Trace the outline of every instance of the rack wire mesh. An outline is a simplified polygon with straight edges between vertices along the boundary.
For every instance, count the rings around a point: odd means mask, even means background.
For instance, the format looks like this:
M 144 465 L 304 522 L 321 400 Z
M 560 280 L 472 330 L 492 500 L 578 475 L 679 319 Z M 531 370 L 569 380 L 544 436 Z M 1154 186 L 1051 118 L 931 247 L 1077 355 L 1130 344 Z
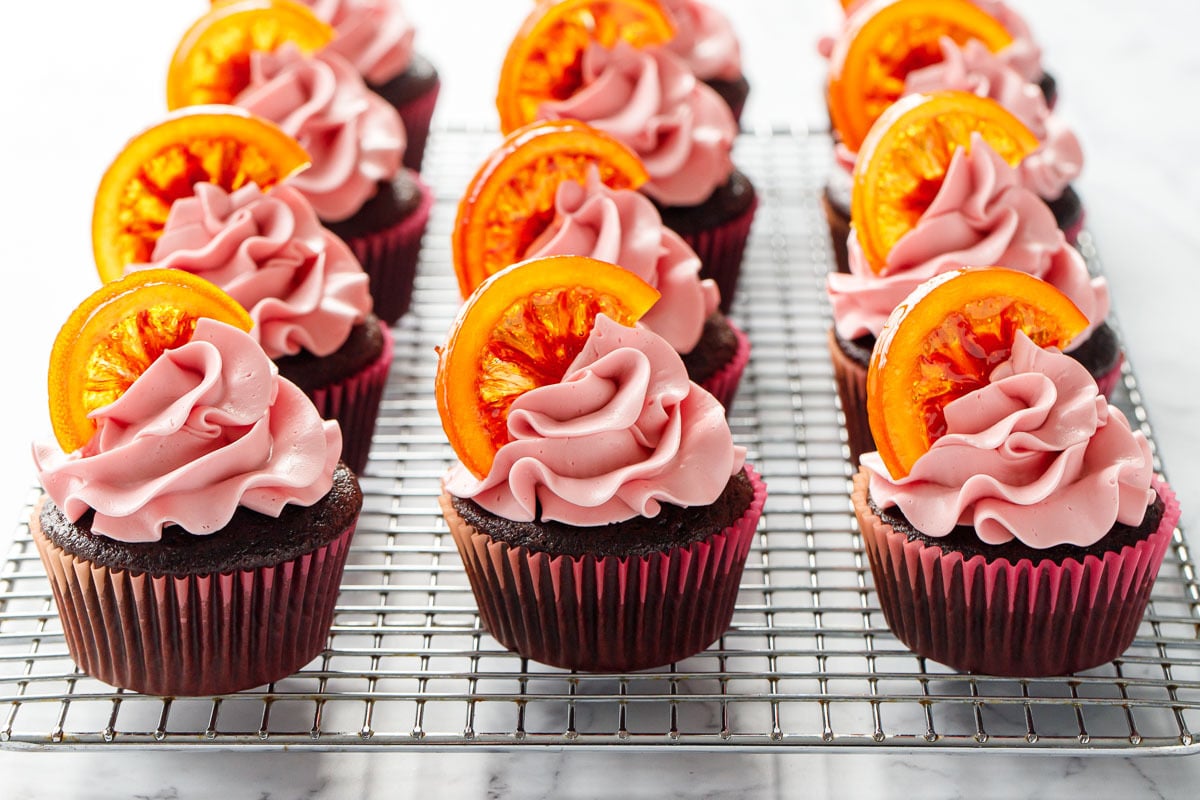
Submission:
M 630 674 L 585 674 L 544 667 L 507 652 L 482 629 L 458 554 L 436 508 L 439 479 L 454 458 L 440 427 L 431 390 L 435 355 L 459 299 L 450 264 L 449 236 L 459 193 L 498 135 L 486 130 L 436 130 L 426 157 L 425 174 L 438 196 L 425 242 L 413 311 L 396 326 L 396 355 L 363 485 L 366 498 L 326 651 L 303 670 L 271 686 L 217 698 L 157 698 L 116 690 L 79 672 L 69 657 L 47 583 L 22 513 L 0 575 L 0 747 L 55 750 L 103 746 L 347 750 L 386 747 L 442 748 L 605 747 L 760 750 L 833 748 L 896 752 L 951 748 L 1090 753 L 1193 753 L 1200 716 L 1200 586 L 1183 532 L 1177 530 L 1135 645 L 1110 665 L 1062 678 L 1017 680 L 958 673 L 912 654 L 890 634 L 881 615 L 848 497 L 850 473 L 825 339 L 830 320 L 822 285 L 832 255 L 817 199 L 832 157 L 826 135 L 770 129 L 742 135 L 734 159 L 756 184 L 762 197 L 732 315 L 753 341 L 753 354 L 731 417 L 732 430 L 769 484 L 769 499 L 746 569 L 732 626 L 703 654 L 659 670 Z M 1154 443 L 1129 364 L 1117 400 Z M 1081 246 L 1095 265 L 1095 252 L 1086 236 Z

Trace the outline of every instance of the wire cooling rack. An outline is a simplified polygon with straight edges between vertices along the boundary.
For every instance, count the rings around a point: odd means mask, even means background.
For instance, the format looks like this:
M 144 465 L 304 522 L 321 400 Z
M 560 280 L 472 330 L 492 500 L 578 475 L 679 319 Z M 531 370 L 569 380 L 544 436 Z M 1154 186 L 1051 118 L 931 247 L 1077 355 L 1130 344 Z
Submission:
M 733 625 L 708 651 L 664 669 L 634 674 L 581 674 L 540 666 L 505 651 L 482 629 L 459 557 L 436 507 L 439 479 L 454 458 L 439 424 L 432 393 L 435 353 L 459 300 L 450 264 L 449 235 L 460 191 L 499 136 L 488 131 L 442 130 L 432 136 L 424 173 L 438 196 L 425 242 L 413 311 L 396 327 L 396 355 L 363 485 L 366 497 L 326 652 L 303 670 L 276 684 L 224 697 L 163 699 L 115 690 L 80 673 L 69 656 L 42 568 L 22 515 L 0 573 L 0 747 L 52 750 L 108 746 L 345 750 L 390 747 L 602 747 L 775 750 L 830 748 L 899 751 L 957 748 L 1135 754 L 1196 752 L 1193 730 L 1200 724 L 1200 586 L 1183 534 L 1177 530 L 1136 642 L 1118 661 L 1064 678 L 1018 680 L 961 674 L 913 655 L 890 634 L 883 620 L 848 498 L 849 468 L 826 344 L 829 315 L 822 288 L 831 255 L 817 199 L 832 157 L 826 136 L 767 130 L 742 136 L 734 160 L 756 182 L 761 198 L 733 315 L 754 344 L 731 421 L 735 437 L 769 484 L 769 499 L 745 572 Z M 1154 442 L 1128 364 L 1118 400 Z

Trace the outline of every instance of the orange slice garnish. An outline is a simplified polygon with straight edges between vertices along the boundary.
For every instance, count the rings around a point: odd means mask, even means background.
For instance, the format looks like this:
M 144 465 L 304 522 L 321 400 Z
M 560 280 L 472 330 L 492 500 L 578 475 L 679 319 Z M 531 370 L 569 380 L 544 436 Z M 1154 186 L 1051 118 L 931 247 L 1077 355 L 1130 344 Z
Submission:
M 155 243 L 160 235 L 173 201 L 192 195 L 195 183 L 206 181 L 232 191 L 252 181 L 264 190 L 308 165 L 310 158 L 301 145 L 275 125 L 233 106 L 187 108 L 137 135 L 125 147 L 104 173 L 96 195 L 92 223 L 93 247 L 98 272 L 103 280 L 112 280 L 122 275 L 126 264 L 150 262 Z
M 974 38 L 995 52 L 1010 44 L 1013 38 L 1002 24 L 968 0 L 872 0 L 853 9 L 831 58 L 827 94 L 829 110 L 834 129 L 851 151 L 859 151 L 865 136 L 878 116 L 902 95 L 906 76 L 909 72 L 942 61 L 940 38 L 946 35 L 961 45 Z
M 582 56 L 593 43 L 609 49 L 622 40 L 638 48 L 665 43 L 674 36 L 674 27 L 668 15 L 656 0 L 540 0 L 524 22 L 509 47 L 502 66 L 497 99 L 501 130 L 508 133 L 535 120 L 541 102 L 570 98 L 582 84 Z
M 890 107 L 872 127 L 855 162 L 851 211 L 855 232 L 871 267 L 879 273 L 896 241 L 913 228 L 936 196 L 957 148 L 969 149 L 972 133 L 977 133 L 1008 163 L 1014 167 L 1040 146 L 1035 135 L 999 103 L 967 92 L 945 91 L 907 96 Z
M 660 293 L 626 269 L 583 256 L 554 256 L 524 261 L 495 274 L 479 286 L 461 308 L 440 354 L 435 383 L 437 405 L 448 440 L 464 465 L 480 479 L 487 475 L 497 450 L 509 440 L 507 428 L 508 410 L 515 399 L 531 389 L 559 382 L 589 336 L 599 312 L 629 327 L 656 303 Z
M 459 205 L 452 238 L 453 260 L 462 295 L 466 298 L 485 278 L 521 259 L 530 245 L 553 221 L 557 188 L 564 181 L 584 183 L 590 166 L 596 166 L 602 181 L 613 189 L 636 189 L 649 179 L 639 157 L 616 139 L 581 122 L 564 120 L 533 123 L 510 134 L 483 164 L 465 191 Z
M 55 435 L 64 452 L 71 452 L 88 443 L 97 427 L 87 414 L 116 400 L 165 351 L 190 341 L 198 318 L 212 318 L 248 331 L 254 323 L 243 307 L 211 283 L 179 269 L 151 269 L 134 273 L 123 279 L 105 284 L 77 307 L 60 330 L 52 348 L 48 378 L 48 394 L 51 419 Z
M 879 454 L 894 479 L 908 475 L 917 459 L 945 432 L 944 407 L 951 401 L 985 385 L 994 367 L 1009 357 L 1016 332 L 1020 329 L 1038 346 L 1063 348 L 1088 326 L 1088 320 L 1074 304 L 1054 286 L 1023 272 L 1000 267 L 969 267 L 940 275 L 919 286 L 889 317 L 874 348 L 867 373 L 867 403 L 870 426 Z
M 250 54 L 256 51 L 269 53 L 290 42 L 306 55 L 315 52 L 331 42 L 335 35 L 334 29 L 320 19 L 303 4 L 289 0 L 232 0 L 215 4 L 184 34 L 173 55 L 167 76 L 167 101 L 169 110 L 191 105 L 231 103 L 250 83 Z

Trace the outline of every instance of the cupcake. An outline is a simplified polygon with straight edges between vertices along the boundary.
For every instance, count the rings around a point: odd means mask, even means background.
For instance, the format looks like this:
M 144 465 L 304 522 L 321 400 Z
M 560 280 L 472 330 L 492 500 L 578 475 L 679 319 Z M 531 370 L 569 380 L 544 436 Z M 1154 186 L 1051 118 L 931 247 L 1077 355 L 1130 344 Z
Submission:
M 324 648 L 348 547 L 363 499 L 356 478 L 338 459 L 341 446 L 337 423 L 324 421 L 299 389 L 281 377 L 255 340 L 229 323 L 188 314 L 195 279 L 166 270 L 135 275 L 99 290 L 113 305 L 132 304 L 140 327 L 130 329 L 130 317 L 101 308 L 89 317 L 82 332 L 65 329 L 54 349 L 50 388 L 56 433 L 69 453 L 52 444 L 35 444 L 33 453 L 44 492 L 29 525 L 50 582 L 69 650 L 83 672 L 120 688 L 167 696 L 225 694 L 283 679 L 313 659 Z M 127 367 L 143 369 L 113 401 L 94 407 L 87 418 L 60 410 L 80 403 L 70 373 L 110 366 L 115 349 Z M 158 335 L 170 344 L 148 366 L 140 359 Z M 109 357 L 98 362 L 79 349 L 96 341 Z M 95 429 L 86 439 L 71 430 L 81 419 Z M 115 326 L 101 339 L 89 328 L 105 323 Z M 152 337 L 129 343 L 130 330 Z M 219 305 L 238 308 L 226 297 Z
M 709 4 L 695 0 L 664 0 L 662 4 L 670 15 L 675 29 L 675 35 L 666 46 L 683 59 L 696 77 L 717 92 L 730 108 L 736 121 L 740 121 L 745 102 L 750 90 L 749 82 L 743 74 L 739 40 L 727 17 Z
M 208 182 L 195 184 L 192 196 L 174 201 L 149 263 L 128 264 L 126 273 L 155 268 L 172 268 L 192 273 L 220 287 L 250 312 L 255 324 L 251 332 L 284 376 L 307 394 L 324 418 L 338 420 L 343 436 L 342 459 L 357 473 L 366 466 L 377 414 L 392 359 L 392 334 L 373 314 L 367 276 L 346 244 L 320 224 L 312 207 L 297 189 L 285 182 L 264 192 L 252 183 L 231 192 Z
M 348 244 L 369 276 L 376 315 L 390 326 L 409 308 L 420 243 L 432 205 L 432 194 L 413 170 L 402 168 L 406 133 L 398 112 L 378 95 L 369 90 L 353 66 L 333 51 L 323 50 L 307 57 L 288 44 L 274 52 L 250 52 L 250 83 L 233 99 L 236 105 L 279 125 L 310 153 L 312 167 L 292 177 L 291 182 L 312 205 L 321 221 Z
M 922 20 L 932 26 L 927 10 L 908 0 L 866 3 L 855 8 L 832 53 L 828 93 L 835 136 L 837 168 L 832 171 L 822 199 L 829 226 L 838 270 L 847 271 L 844 247 L 850 219 L 850 177 L 862 140 L 875 118 L 887 107 L 881 97 L 894 89 L 896 99 L 912 94 L 948 90 L 965 91 L 994 100 L 1009 110 L 1035 134 L 1042 146 L 1021 165 L 1021 182 L 1049 203 L 1059 225 L 1073 244 L 1085 221 L 1082 203 L 1070 183 L 1082 172 L 1083 156 L 1077 137 L 1049 107 L 1039 86 L 1027 75 L 1037 62 L 1029 54 L 1037 52 L 1030 40 L 1014 39 L 1002 25 L 966 0 L 951 0 L 937 12 L 943 16 L 942 25 L 962 14 L 963 28 L 953 37 L 923 31 L 908 42 L 911 53 L 890 52 L 885 56 L 875 50 L 888 42 L 887 33 L 901 19 Z M 872 58 L 902 64 L 872 91 L 865 87 L 872 73 Z
M 1068 354 L 1082 362 L 1107 396 L 1120 378 L 1121 352 L 1116 333 L 1106 322 L 1111 304 L 1105 279 L 1091 276 L 1082 257 L 1066 240 L 1047 205 L 1022 182 L 1019 171 L 1007 163 L 978 131 L 970 133 L 969 148 L 955 148 L 944 177 L 933 198 L 905 201 L 906 209 L 919 215 L 876 264 L 863 248 L 863 227 L 877 227 L 880 223 L 869 199 L 862 202 L 868 219 L 860 226 L 857 218 L 847 238 L 849 273 L 830 272 L 827 288 L 834 321 L 829 337 L 829 347 L 845 421 L 852 462 L 874 446 L 867 420 L 866 377 L 870 353 L 889 315 L 918 285 L 935 276 L 969 265 L 1002 265 L 1042 278 L 1066 294 L 1091 322 L 1088 328 L 1072 342 Z M 923 99 L 914 96 L 880 119 L 881 127 L 905 128 L 905 107 L 919 111 Z M 864 178 L 855 189 L 865 194 L 882 191 Z M 887 152 L 873 151 L 870 159 L 880 158 L 880 165 L 888 163 Z M 870 141 L 882 138 L 873 131 Z M 873 165 L 860 165 L 864 173 Z
M 420 171 L 432 116 L 440 88 L 439 74 L 433 64 L 413 48 L 415 30 L 398 0 L 302 0 L 319 18 L 333 26 L 338 35 L 327 47 L 351 63 L 361 75 L 370 89 L 391 104 L 402 117 L 407 137 L 403 163 L 410 171 Z
M 987 335 L 974 336 L 975 358 L 991 367 L 977 385 L 962 387 L 930 417 L 927 444 L 912 449 L 906 427 L 920 426 L 911 397 L 933 386 L 912 386 L 908 375 L 915 369 L 904 345 L 912 338 L 899 331 L 911 319 L 926 319 L 931 282 L 910 298 L 912 306 L 893 315 L 872 361 L 872 426 L 889 447 L 863 456 L 851 496 L 887 626 L 915 653 L 963 671 L 1022 677 L 1059 675 L 1089 669 L 1115 658 L 1131 645 L 1149 599 L 1151 588 L 1180 514 L 1172 489 L 1154 476 L 1148 443 L 1102 395 L 1082 364 L 1053 348 L 1036 345 L 1020 326 L 1052 317 L 1033 303 Z M 976 325 L 987 316 L 978 301 L 995 309 L 986 296 L 969 298 L 958 305 Z M 1017 329 L 1007 344 L 1003 332 L 1015 323 Z
M 700 257 L 703 277 L 714 279 L 720 290 L 722 311 L 729 311 L 735 292 L 744 249 L 757 204 L 756 192 L 748 177 L 735 169 L 730 156 L 738 128 L 732 114 L 716 92 L 696 79 L 684 62 L 664 47 L 636 48 L 620 41 L 611 50 L 594 44 L 583 54 L 581 86 L 572 96 L 540 104 L 538 119 L 578 119 L 613 136 L 639 155 L 651 179 L 640 189 L 659 206 L 664 224 L 679 234 Z
M 728 411 L 749 358 L 750 340 L 718 311 L 720 293 L 714 281 L 699 279 L 700 263 L 694 252 L 675 232 L 664 226 L 653 202 L 635 190 L 614 190 L 604 185 L 593 166 L 584 185 L 568 180 L 557 186 L 554 217 L 549 226 L 525 253 L 525 258 L 564 255 L 586 255 L 632 271 L 662 294 L 659 300 L 641 319 L 640 323 L 666 340 L 682 357 L 689 378 L 713 395 Z
M 466 568 L 485 628 L 502 644 L 523 656 L 554 666 L 591 671 L 630 671 L 664 665 L 699 652 L 716 640 L 731 621 L 741 573 L 765 499 L 765 484 L 744 462 L 744 450 L 734 445 L 720 403 L 689 379 L 676 350 L 648 328 L 621 325 L 596 307 L 601 305 L 619 316 L 627 306 L 602 287 L 633 286 L 633 293 L 653 292 L 630 273 L 593 259 L 561 257 L 526 261 L 494 276 L 469 299 L 442 354 L 437 385 L 443 424 L 462 462 L 447 475 L 440 504 Z M 549 291 L 564 318 L 578 320 L 586 338 L 568 348 L 570 361 L 564 372 L 553 362 L 530 364 L 517 357 L 510 365 L 543 379 L 511 400 L 501 430 L 493 430 L 483 459 L 461 403 L 474 401 L 474 388 L 462 385 L 462 359 L 479 358 L 465 342 L 489 331 L 491 307 L 515 320 L 508 294 L 514 286 L 541 309 Z M 496 335 L 508 340 L 531 338 L 533 330 L 509 331 Z M 539 351 L 551 356 L 566 342 L 551 340 Z M 489 358 L 478 368 L 496 368 Z

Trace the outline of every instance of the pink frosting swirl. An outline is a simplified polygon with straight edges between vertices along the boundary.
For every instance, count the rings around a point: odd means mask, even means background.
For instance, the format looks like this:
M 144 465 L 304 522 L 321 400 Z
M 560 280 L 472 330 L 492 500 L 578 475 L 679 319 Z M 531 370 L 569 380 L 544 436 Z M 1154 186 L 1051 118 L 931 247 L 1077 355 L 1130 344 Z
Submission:
M 507 424 L 512 440 L 499 449 L 489 474 L 480 482 L 461 465 L 450 472 L 445 486 L 452 495 L 471 498 L 496 515 L 519 522 L 551 519 L 579 526 L 600 526 L 637 517 L 656 517 L 663 502 L 684 507 L 710 505 L 721 495 L 731 476 L 743 468 L 745 449 L 734 445 L 721 406 L 710 394 L 689 381 L 679 355 L 662 339 L 646 328 L 627 328 L 600 314 L 586 344 L 559 383 L 533 389 L 513 402 Z
M 595 44 L 583 57 L 583 87 L 567 100 L 543 103 L 539 110 L 539 119 L 579 119 L 610 134 L 638 153 L 651 177 L 641 190 L 664 205 L 689 206 L 702 203 L 734 172 L 730 153 L 738 127 L 728 106 L 714 90 L 699 81 L 679 58 L 663 48 L 636 49 L 622 41 L 612 51 Z
M 350 62 L 366 80 L 376 85 L 383 84 L 400 75 L 407 69 L 412 59 L 415 30 L 397 0 L 302 0 L 321 19 L 334 27 L 338 36 L 327 47 Z
M 894 481 L 876 452 L 863 455 L 862 464 L 870 470 L 870 496 L 881 507 L 896 506 L 916 529 L 932 537 L 946 536 L 956 525 L 973 525 L 981 542 L 997 545 L 1014 539 L 1039 550 L 1063 544 L 1089 546 L 1102 538 L 1117 521 L 1132 526 L 1140 525 L 1148 505 L 1154 502 L 1152 457 L 1145 436 L 1132 430 L 1122 412 L 1105 401 L 1084 366 L 1053 349 L 1042 349 L 1018 332 L 1010 358 L 996 367 L 986 385 L 945 406 L 947 430 L 915 464 L 909 476 Z
M 178 268 L 205 278 L 223 289 L 248 310 L 255 323 L 252 333 L 272 359 L 306 350 L 319 357 L 335 352 L 346 341 L 353 326 L 362 322 L 373 307 L 367 277 L 356 258 L 343 241 L 320 224 L 312 207 L 297 190 L 280 183 L 264 194 L 252 183 L 230 193 L 210 183 L 199 183 L 193 196 L 174 202 L 149 264 L 129 264 L 125 272 L 154 268 Z
M 884 268 L 877 274 L 872 270 L 853 227 L 848 239 L 849 273 L 830 273 L 827 284 L 837 332 L 848 340 L 867 334 L 878 336 L 889 314 L 920 284 L 934 276 L 965 266 L 1003 266 L 1023 271 L 1051 283 L 1070 298 L 1090 320 L 1089 328 L 1072 343 L 1078 347 L 1107 316 L 1110 303 L 1106 280 L 1089 276 L 1083 257 L 1067 243 L 1049 208 L 1036 194 L 1021 185 L 1016 173 L 977 133 L 972 135 L 970 152 L 961 149 L 955 153 L 939 191 L 914 228 L 903 236 L 889 252 Z
M 226 526 L 238 506 L 277 517 L 285 504 L 312 505 L 329 492 L 341 449 L 341 432 L 336 422 L 322 420 L 309 399 L 293 384 L 278 376 L 275 366 L 252 338 L 236 328 L 208 319 L 200 319 L 190 342 L 161 354 L 118 400 L 91 413 L 98 430 L 83 448 L 66 455 L 53 445 L 34 445 L 33 452 L 41 483 L 49 496 L 73 522 L 94 508 L 92 531 L 123 542 L 159 541 L 164 525 L 176 524 L 194 535 L 214 534 Z
M 251 83 L 238 96 L 234 103 L 277 124 L 302 144 L 311 157 L 312 166 L 288 180 L 306 196 L 323 220 L 337 222 L 351 217 L 377 192 L 379 183 L 393 178 L 400 169 L 407 140 L 400 116 L 390 104 L 368 89 L 357 71 L 338 54 L 325 50 L 306 58 L 294 46 L 286 45 L 273 53 L 255 52 L 251 54 Z
M 1021 183 L 1049 201 L 1059 198 L 1066 186 L 1081 173 L 1083 162 L 1082 149 L 1076 136 L 1059 117 L 1050 111 L 1040 88 L 1013 69 L 1001 55 L 992 53 L 982 42 L 971 40 L 961 47 L 948 37 L 943 37 L 940 42 L 943 54 L 942 62 L 908 73 L 905 84 L 905 94 L 924 93 L 947 89 L 965 91 L 995 100 L 1025 124 L 1041 143 L 1041 147 L 1021 163 L 1020 168 Z
M 711 6 L 698 0 L 664 0 L 662 4 L 670 14 L 675 25 L 676 33 L 667 46 L 673 52 L 684 60 L 698 79 L 705 81 L 713 79 L 735 81 L 742 75 L 740 45 L 733 27 L 726 16 Z
M 721 296 L 714 281 L 699 279 L 700 260 L 693 250 L 675 233 L 663 225 L 660 214 L 651 201 L 637 191 L 609 189 L 601 180 L 595 167 L 589 170 L 586 185 L 565 181 L 559 185 L 556 195 L 556 216 L 551 225 L 528 249 L 524 258 L 557 255 L 584 255 L 618 265 L 636 274 L 661 292 L 660 300 L 641 319 L 642 324 L 668 341 L 677 352 L 688 354 L 700 340 L 706 318 L 717 310 Z

